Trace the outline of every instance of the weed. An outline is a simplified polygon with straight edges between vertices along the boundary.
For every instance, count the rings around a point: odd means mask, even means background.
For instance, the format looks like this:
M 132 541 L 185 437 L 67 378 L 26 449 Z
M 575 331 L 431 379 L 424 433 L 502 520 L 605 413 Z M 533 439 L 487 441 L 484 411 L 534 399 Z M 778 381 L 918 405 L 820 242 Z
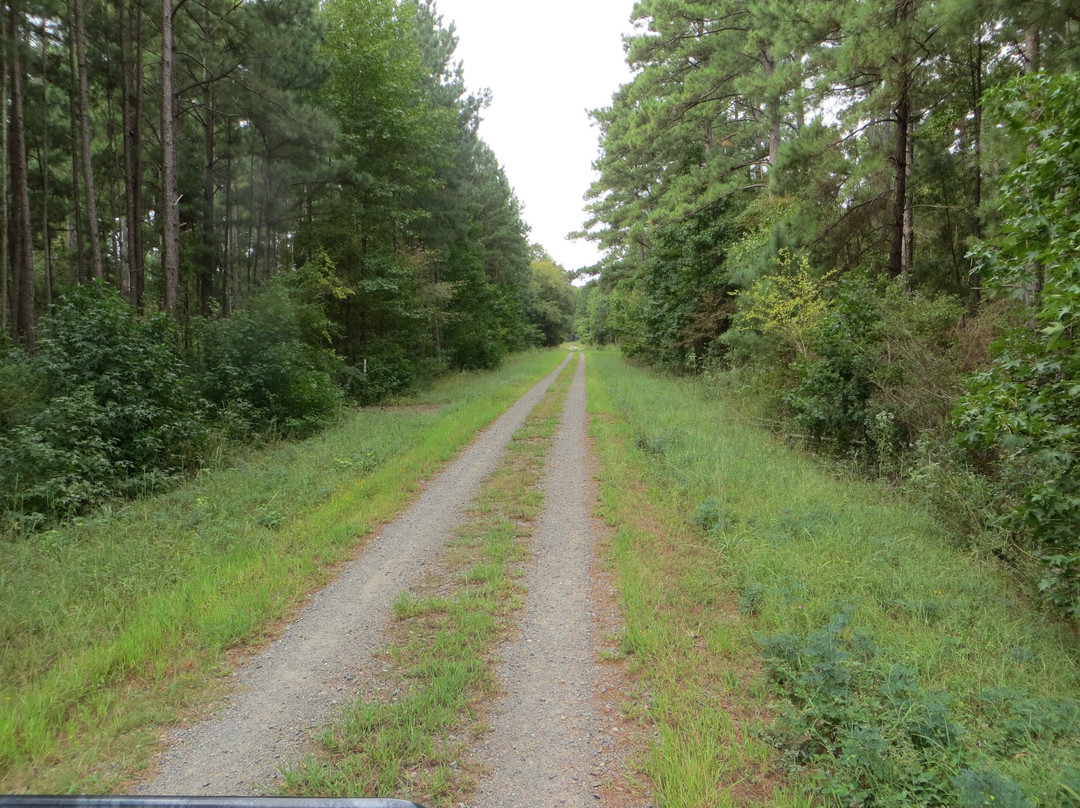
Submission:
M 714 536 L 721 533 L 731 525 L 730 517 L 726 513 L 722 502 L 711 495 L 699 504 L 692 519 L 693 524 L 707 535 Z

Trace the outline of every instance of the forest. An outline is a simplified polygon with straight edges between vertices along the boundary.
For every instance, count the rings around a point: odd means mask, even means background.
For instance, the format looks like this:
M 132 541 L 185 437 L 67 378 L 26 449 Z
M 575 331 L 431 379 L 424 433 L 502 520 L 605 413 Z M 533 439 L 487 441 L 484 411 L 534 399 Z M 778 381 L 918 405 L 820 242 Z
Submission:
M 559 343 L 571 329 L 574 291 L 567 276 L 539 245 L 530 244 L 518 200 L 478 127 L 490 94 L 466 88 L 453 26 L 444 23 L 433 2 L 382 0 L 15 0 L 5 5 L 3 44 L 2 271 L 0 275 L 0 505 L 8 529 L 23 533 L 113 498 L 155 491 L 196 468 L 228 441 L 311 434 L 346 403 L 375 403 L 445 371 L 494 367 L 511 350 Z
M 578 302 L 580 336 L 596 344 L 615 343 L 630 357 L 674 372 L 704 375 L 724 391 L 749 394 L 773 429 L 873 477 L 900 483 L 982 556 L 1016 569 L 1052 606 L 1075 618 L 1080 612 L 1080 129 L 1080 9 L 1065 0 L 874 0 L 780 3 L 769 0 L 642 0 L 633 9 L 637 32 L 625 42 L 634 79 L 616 92 L 610 106 L 592 112 L 603 142 L 583 233 L 607 251 Z
M 535 713 L 494 704 L 522 666 L 500 664 L 504 641 L 529 643 L 543 680 L 569 679 L 561 655 L 541 652 L 526 620 L 533 593 L 565 586 L 569 553 L 540 539 L 542 529 L 593 545 L 594 606 L 574 610 L 591 636 L 580 653 L 606 672 L 580 692 L 604 708 L 588 745 L 573 734 L 590 724 L 550 693 L 558 750 L 577 756 L 586 803 L 685 806 L 1078 806 L 1080 795 L 1080 192 L 1080 8 L 1069 0 L 639 0 L 624 48 L 633 75 L 592 118 L 601 140 L 580 234 L 602 248 L 596 266 L 566 270 L 529 237 L 523 209 L 480 127 L 491 94 L 467 87 L 454 30 L 429 0 L 7 0 L 2 47 L 0 185 L 0 776 L 7 789 L 71 793 L 127 787 L 151 775 L 164 728 L 192 722 L 242 681 L 235 673 L 352 560 L 398 586 L 368 547 L 414 569 L 415 579 L 391 599 L 369 677 L 309 656 L 294 661 L 333 676 L 335 722 L 322 728 L 272 719 L 313 753 L 298 769 L 275 752 L 286 794 L 413 795 L 432 805 L 472 805 L 496 713 L 535 730 Z M 446 476 L 464 523 L 434 525 L 431 555 L 414 555 L 387 527 Z M 467 474 L 455 470 L 466 446 L 507 413 L 519 424 Z M 579 471 L 580 521 L 541 479 Z M 574 771 L 536 756 L 535 775 Z M 626 769 L 589 756 L 617 750 Z M 455 521 L 434 507 L 426 522 Z

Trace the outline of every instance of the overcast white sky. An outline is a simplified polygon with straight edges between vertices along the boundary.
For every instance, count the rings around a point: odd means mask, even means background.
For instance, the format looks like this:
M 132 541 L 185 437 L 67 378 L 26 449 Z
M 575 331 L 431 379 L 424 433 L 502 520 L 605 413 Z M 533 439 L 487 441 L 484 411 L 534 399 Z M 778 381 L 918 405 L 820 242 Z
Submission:
M 456 22 L 459 41 L 456 57 L 464 62 L 466 84 L 472 90 L 491 88 L 494 102 L 484 113 L 480 134 L 494 151 L 524 207 L 524 219 L 532 228 L 529 240 L 540 243 L 569 271 L 595 263 L 601 257 L 592 242 L 566 240 L 566 233 L 582 228 L 584 195 L 594 176 L 591 167 L 598 154 L 597 130 L 590 126 L 587 110 L 609 105 L 613 91 L 631 78 L 622 49 L 621 35 L 631 30 L 629 19 L 635 0 L 546 0 L 542 8 L 513 0 L 438 0 L 437 8 L 445 23 Z

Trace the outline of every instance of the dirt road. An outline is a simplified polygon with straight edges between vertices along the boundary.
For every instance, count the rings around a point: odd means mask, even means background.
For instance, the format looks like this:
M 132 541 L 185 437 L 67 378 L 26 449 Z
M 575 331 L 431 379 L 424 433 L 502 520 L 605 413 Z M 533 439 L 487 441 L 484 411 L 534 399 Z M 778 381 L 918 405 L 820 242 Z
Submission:
M 542 484 L 545 504 L 532 544 L 534 558 L 526 581 L 527 591 L 521 634 L 499 652 L 503 660 L 499 673 L 507 694 L 499 706 L 499 714 L 479 753 L 482 761 L 493 771 L 491 777 L 482 783 L 474 802 L 476 806 L 522 807 L 595 805 L 596 759 L 610 739 L 601 730 L 592 699 L 599 675 L 593 646 L 590 591 L 594 534 L 591 511 L 592 491 L 586 445 L 584 360 L 577 367 Z
M 237 672 L 237 693 L 230 703 L 202 723 L 174 732 L 160 761 L 156 778 L 141 787 L 142 794 L 253 795 L 273 792 L 278 768 L 299 758 L 311 733 L 327 723 L 339 706 L 355 697 L 361 673 L 381 646 L 395 596 L 420 577 L 435 560 L 485 478 L 498 465 L 508 441 L 570 359 L 566 361 L 509 409 L 427 487 L 415 503 L 376 538 L 334 583 L 318 594 L 279 640 Z M 507 695 L 478 754 L 492 773 L 481 785 L 475 804 L 486 808 L 597 804 L 593 786 L 596 754 L 610 753 L 611 739 L 601 731 L 590 702 L 600 676 L 593 646 L 589 596 L 593 540 L 590 518 L 592 497 L 586 452 L 584 362 L 578 364 L 544 480 L 545 508 L 533 543 L 534 559 L 527 582 L 528 592 L 520 636 L 502 650 L 501 676 Z

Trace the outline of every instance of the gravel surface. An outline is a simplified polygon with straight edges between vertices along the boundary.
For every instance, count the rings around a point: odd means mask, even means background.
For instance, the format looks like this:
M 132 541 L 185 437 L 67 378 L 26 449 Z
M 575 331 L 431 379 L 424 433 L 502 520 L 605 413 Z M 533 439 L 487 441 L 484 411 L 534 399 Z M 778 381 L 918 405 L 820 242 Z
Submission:
M 528 588 L 519 635 L 500 649 L 499 677 L 507 693 L 477 754 L 492 773 L 480 786 L 472 804 L 484 808 L 596 805 L 603 792 L 606 762 L 612 756 L 618 729 L 601 724 L 592 700 L 605 676 L 596 660 L 592 591 L 596 586 L 592 574 L 595 537 L 592 520 L 592 504 L 595 500 L 586 441 L 584 354 L 575 374 L 542 484 L 546 502 L 531 544 L 534 555 L 525 583 Z
M 429 483 L 412 506 L 375 538 L 335 582 L 312 598 L 299 617 L 264 653 L 244 664 L 237 674 L 237 693 L 230 703 L 201 723 L 174 731 L 158 763 L 157 777 L 141 786 L 139 793 L 169 795 L 258 795 L 273 791 L 278 769 L 303 755 L 310 731 L 330 722 L 338 706 L 354 698 L 365 666 L 372 666 L 372 654 L 383 644 L 382 633 L 391 616 L 394 597 L 425 573 L 425 566 L 437 559 L 452 528 L 461 521 L 464 509 L 477 494 L 482 480 L 495 469 L 510 438 L 569 360 L 570 354 L 560 366 L 495 421 L 450 466 Z M 578 675 L 574 673 L 575 699 L 580 698 Z M 583 389 L 570 397 L 583 400 Z M 556 451 L 561 456 L 571 450 L 564 448 Z

